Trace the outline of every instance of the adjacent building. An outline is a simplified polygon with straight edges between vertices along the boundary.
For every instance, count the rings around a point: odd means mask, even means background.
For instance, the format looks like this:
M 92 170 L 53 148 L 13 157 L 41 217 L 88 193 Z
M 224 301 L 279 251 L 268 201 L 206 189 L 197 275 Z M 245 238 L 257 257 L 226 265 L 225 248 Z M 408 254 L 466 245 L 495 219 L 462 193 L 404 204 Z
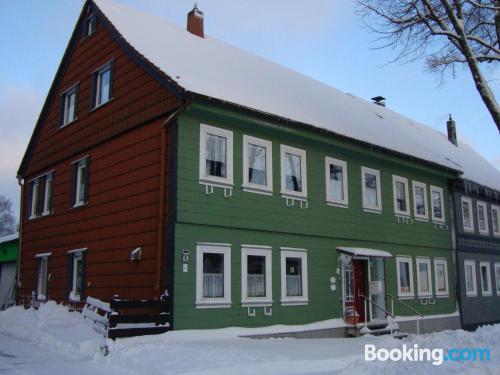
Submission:
M 0 237 L 0 310 L 3 310 L 15 304 L 16 300 L 17 282 L 16 283 L 18 261 L 19 235 L 16 233 L 4 237 Z
M 187 31 L 165 21 L 111 1 L 97 0 L 86 2 L 45 103 L 19 171 L 23 183 L 20 299 L 41 301 L 51 299 L 79 304 L 87 295 L 109 301 L 115 294 L 124 299 L 170 298 L 174 329 L 301 324 L 335 318 L 338 335 L 360 326 L 384 327 L 391 315 L 406 329 L 414 331 L 421 316 L 420 329 L 428 331 L 459 326 L 456 291 L 450 184 L 466 172 L 459 160 L 468 159 L 442 134 L 385 108 L 382 102 L 368 102 L 203 34 L 203 13 L 195 7 L 188 15 Z M 478 165 L 489 164 L 481 158 Z

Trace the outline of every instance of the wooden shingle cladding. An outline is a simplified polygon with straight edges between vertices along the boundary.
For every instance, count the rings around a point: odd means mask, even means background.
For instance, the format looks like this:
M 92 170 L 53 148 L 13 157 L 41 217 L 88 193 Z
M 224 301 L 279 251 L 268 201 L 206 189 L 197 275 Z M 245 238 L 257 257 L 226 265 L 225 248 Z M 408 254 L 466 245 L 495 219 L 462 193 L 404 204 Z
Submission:
M 167 173 L 168 162 L 161 163 L 162 130 L 165 119 L 182 104 L 178 97 L 154 78 L 123 49 L 98 15 L 95 33 L 86 38 L 74 37 L 62 64 L 63 70 L 59 72 L 20 169 L 20 177 L 27 181 L 50 170 L 54 170 L 53 202 L 53 214 L 30 220 L 23 214 L 20 298 L 30 296 L 35 287 L 36 267 L 35 254 L 51 252 L 50 265 L 49 298 L 60 301 L 68 299 L 67 274 L 68 267 L 67 252 L 76 249 L 86 248 L 86 294 L 109 300 L 114 294 L 131 299 L 153 298 L 157 275 L 159 218 L 161 175 Z M 88 203 L 78 208 L 72 208 L 72 162 L 88 155 L 90 161 Z M 91 108 L 93 72 L 111 60 L 113 64 L 112 100 L 96 109 Z M 76 120 L 61 128 L 59 124 L 61 95 L 76 82 L 79 86 Z M 129 261 L 130 251 L 142 246 L 141 262 Z M 30 200 L 28 188 L 23 190 L 23 212 L 27 213 Z M 165 159 L 169 156 L 168 134 L 163 141 Z M 167 213 L 168 197 L 165 193 L 163 204 Z M 166 277 L 161 274 L 162 286 Z M 159 260 L 164 262 L 164 252 Z

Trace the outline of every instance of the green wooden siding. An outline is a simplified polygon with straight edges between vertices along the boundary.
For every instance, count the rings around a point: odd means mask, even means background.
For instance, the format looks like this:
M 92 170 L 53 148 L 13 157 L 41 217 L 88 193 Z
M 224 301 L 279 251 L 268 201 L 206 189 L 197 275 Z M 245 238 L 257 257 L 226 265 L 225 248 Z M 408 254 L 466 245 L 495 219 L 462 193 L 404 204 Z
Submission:
M 0 263 L 7 262 L 16 261 L 18 257 L 18 254 L 19 242 L 16 238 L 16 240 L 11 241 L 0 244 Z
M 335 293 L 330 290 L 330 276 L 340 279 L 335 270 L 339 267 L 336 246 L 357 246 L 386 250 L 395 255 L 424 256 L 435 257 L 448 258 L 450 298 L 436 298 L 434 305 L 421 305 L 418 300 L 406 300 L 425 314 L 443 314 L 455 311 L 450 222 L 448 208 L 447 173 L 427 165 L 366 148 L 362 145 L 289 125 L 270 123 L 206 104 L 195 104 L 178 118 L 177 218 L 175 229 L 174 317 L 176 329 L 233 326 L 254 326 L 272 324 L 301 324 L 325 319 L 341 317 L 341 286 L 339 281 Z M 231 244 L 232 304 L 230 308 L 195 309 L 196 241 Z M 205 195 L 205 186 L 198 182 L 199 128 L 200 122 L 233 131 L 234 153 L 234 189 L 232 197 L 225 198 L 223 189 L 215 187 L 214 194 Z M 273 247 L 273 314 L 269 317 L 263 315 L 263 308 L 257 308 L 257 317 L 247 317 L 247 308 L 240 307 L 241 293 L 241 244 L 265 245 Z M 394 214 L 392 187 L 392 174 L 409 178 L 411 212 L 413 216 L 411 181 L 416 180 L 426 183 L 430 213 L 430 184 L 443 188 L 446 222 L 444 227 L 413 220 L 409 223 L 398 222 Z M 244 134 L 273 141 L 273 195 L 269 196 L 242 191 L 242 147 Z M 295 247 L 308 249 L 309 301 L 308 306 L 280 306 L 280 247 Z M 280 143 L 305 150 L 307 154 L 307 182 L 309 208 L 289 207 L 280 195 Z M 325 193 L 325 155 L 346 161 L 348 165 L 349 209 L 327 206 Z M 381 171 L 382 214 L 364 212 L 362 208 L 361 181 L 361 165 Z M 386 291 L 397 296 L 395 259 L 386 261 Z M 189 249 L 191 253 L 188 272 L 182 272 L 181 249 Z M 412 314 L 399 308 L 396 313 L 402 315 Z M 417 286 L 415 262 L 414 258 L 414 285 Z

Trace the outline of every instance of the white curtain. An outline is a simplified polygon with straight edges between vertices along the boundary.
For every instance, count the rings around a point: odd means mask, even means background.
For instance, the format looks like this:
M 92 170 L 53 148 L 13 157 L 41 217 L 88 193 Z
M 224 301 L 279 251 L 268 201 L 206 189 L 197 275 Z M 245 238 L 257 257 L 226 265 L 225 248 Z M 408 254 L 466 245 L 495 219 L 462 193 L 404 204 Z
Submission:
M 287 153 L 285 153 L 285 166 L 286 186 L 287 190 L 300 192 L 302 191 L 301 170 L 301 160 L 300 156 Z
M 248 146 L 249 178 L 249 182 L 252 183 L 262 185 L 267 185 L 266 162 L 266 149 L 265 147 L 249 144 Z
M 286 278 L 287 296 L 302 296 L 302 276 L 300 275 L 287 275 Z
M 206 171 L 207 175 L 215 176 L 220 177 L 226 177 L 226 138 L 210 134 L 207 134 L 206 141 Z
M 203 273 L 203 298 L 224 298 L 224 273 Z
M 410 292 L 409 275 L 409 263 L 404 262 L 400 262 L 402 263 L 399 263 L 400 273 L 400 281 L 401 291 L 404 292 Z
M 446 291 L 445 278 L 444 264 L 438 264 L 436 265 L 437 273 L 437 290 L 440 291 Z
M 428 265 L 425 263 L 419 263 L 419 288 L 421 292 L 428 292 L 430 291 L 429 287 L 428 274 L 429 270 L 428 269 Z
M 365 177 L 365 193 L 368 205 L 376 207 L 378 205 L 377 190 L 376 176 L 371 174 L 366 174 Z
M 261 274 L 248 274 L 247 277 L 247 293 L 248 297 L 265 297 L 266 295 L 265 284 L 265 275 Z
M 423 188 L 419 187 L 416 187 L 415 192 L 415 198 L 417 209 L 417 213 L 420 215 L 425 215 L 426 213 L 425 211 L 426 209 L 424 201 L 424 192 Z
M 330 197 L 335 201 L 344 201 L 343 182 L 343 171 L 341 167 L 333 165 L 330 165 Z

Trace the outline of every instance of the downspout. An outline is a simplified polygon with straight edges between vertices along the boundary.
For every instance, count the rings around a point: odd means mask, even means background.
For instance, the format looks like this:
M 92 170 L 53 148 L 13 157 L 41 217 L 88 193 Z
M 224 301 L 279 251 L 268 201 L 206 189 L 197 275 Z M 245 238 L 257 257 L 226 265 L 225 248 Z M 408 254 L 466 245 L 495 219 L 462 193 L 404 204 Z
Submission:
M 452 183 L 450 183 L 449 186 L 450 187 L 449 191 L 450 219 L 451 223 L 450 223 L 452 239 L 452 259 L 454 267 L 454 284 L 456 300 L 456 307 L 460 317 L 461 328 L 463 326 L 461 306 L 461 299 L 459 277 L 459 265 L 457 259 L 457 244 L 455 222 L 454 191 L 452 187 Z
M 25 185 L 24 185 L 22 177 L 18 175 L 17 177 L 18 183 L 21 189 L 20 196 L 21 194 L 20 201 L 20 207 L 19 230 L 19 240 L 18 251 L 17 268 L 16 273 L 17 271 L 17 292 L 16 299 L 19 304 L 19 290 L 21 286 L 21 280 L 20 276 L 21 268 L 21 257 L 22 239 L 23 227 L 24 209 L 23 211 L 24 206 L 23 201 Z
M 156 299 L 158 300 L 162 294 L 161 287 L 164 243 L 165 239 L 165 224 L 166 208 L 165 204 L 166 200 L 167 171 L 166 170 L 167 160 L 166 156 L 167 152 L 166 148 L 167 132 L 167 127 L 185 108 L 191 104 L 191 100 L 188 99 L 174 112 L 169 115 L 166 120 L 162 123 L 161 127 L 160 172 L 160 184 L 159 209 L 158 216 L 159 214 L 157 241 L 157 259 L 155 283 L 154 294 Z

